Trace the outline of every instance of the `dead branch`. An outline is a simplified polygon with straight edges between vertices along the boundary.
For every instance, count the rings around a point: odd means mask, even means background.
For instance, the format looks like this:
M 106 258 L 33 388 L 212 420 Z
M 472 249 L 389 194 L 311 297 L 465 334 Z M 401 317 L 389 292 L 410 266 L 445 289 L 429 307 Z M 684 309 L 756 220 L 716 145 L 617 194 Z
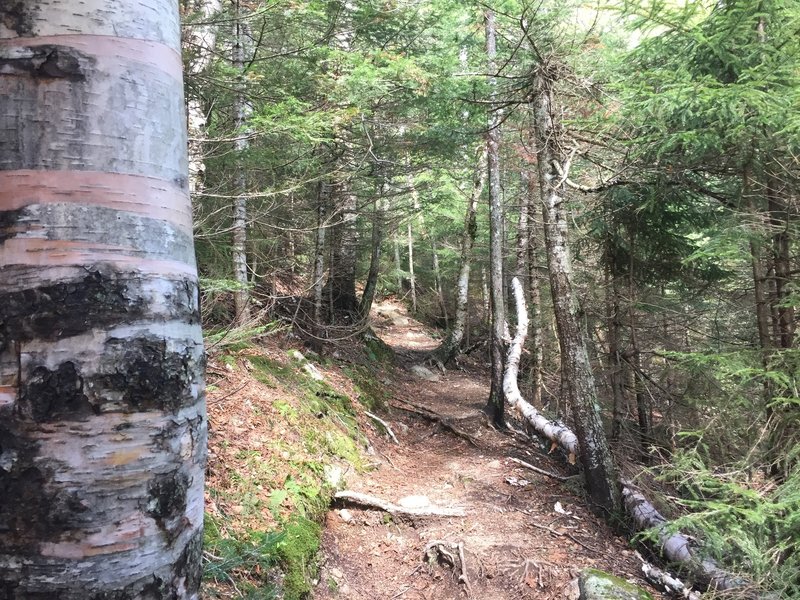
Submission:
M 415 517 L 461 517 L 466 516 L 465 510 L 459 507 L 449 508 L 433 506 L 425 507 L 404 507 L 371 495 L 346 490 L 342 490 L 334 495 L 335 499 L 345 502 L 378 509 L 393 515 Z
M 560 481 L 567 481 L 572 478 L 568 476 L 563 476 L 540 468 L 521 460 L 514 457 L 509 457 L 509 460 L 535 472 Z
M 368 411 L 365 411 L 365 414 L 380 424 L 386 431 L 389 436 L 396 445 L 401 445 L 390 427 L 387 422 Z

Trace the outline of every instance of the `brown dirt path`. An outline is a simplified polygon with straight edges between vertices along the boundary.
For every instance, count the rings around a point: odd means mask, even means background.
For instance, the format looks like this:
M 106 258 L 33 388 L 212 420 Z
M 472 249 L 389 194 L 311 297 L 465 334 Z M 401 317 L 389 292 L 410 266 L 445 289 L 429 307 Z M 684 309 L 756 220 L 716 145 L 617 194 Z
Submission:
M 423 496 L 438 507 L 464 507 L 467 516 L 402 519 L 381 512 L 341 506 L 328 512 L 323 540 L 320 580 L 313 595 L 315 599 L 394 600 L 469 598 L 491 600 L 530 598 L 557 599 L 576 597 L 571 583 L 581 569 L 595 566 L 642 585 L 638 561 L 627 543 L 587 510 L 576 481 L 564 483 L 519 467 L 507 459 L 513 455 L 544 469 L 564 475 L 572 474 L 565 463 L 549 456 L 524 437 L 498 433 L 488 426 L 481 410 L 488 395 L 488 376 L 479 365 L 471 365 L 469 372 L 450 370 L 436 381 L 423 381 L 407 371 L 424 353 L 439 343 L 397 303 L 385 302 L 376 307 L 374 319 L 377 334 L 397 351 L 400 366 L 391 384 L 393 410 L 385 417 L 400 441 L 399 447 L 386 439 L 373 439 L 376 469 L 364 474 L 348 475 L 346 487 L 396 503 L 405 497 Z M 435 540 L 462 545 L 468 585 L 447 564 L 430 564 L 423 559 L 426 546 Z M 455 435 L 442 425 L 400 408 L 413 406 L 438 415 L 473 441 Z

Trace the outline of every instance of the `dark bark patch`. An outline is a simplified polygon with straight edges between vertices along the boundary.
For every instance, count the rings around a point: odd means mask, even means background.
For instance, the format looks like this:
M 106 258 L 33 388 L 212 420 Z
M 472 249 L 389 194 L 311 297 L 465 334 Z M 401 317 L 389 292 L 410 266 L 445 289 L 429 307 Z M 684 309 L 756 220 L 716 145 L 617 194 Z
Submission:
M 15 210 L 5 210 L 0 213 L 0 244 L 2 244 L 9 239 L 15 237 L 17 228 L 24 209 L 17 209 Z
M 64 362 L 55 369 L 51 370 L 43 366 L 36 367 L 25 379 L 20 389 L 19 409 L 23 415 L 37 422 L 68 421 L 84 421 L 95 413 L 95 409 L 84 393 L 84 382 L 73 362 Z
M 133 320 L 145 314 L 146 306 L 144 299 L 130 292 L 127 283 L 114 277 L 114 273 L 107 273 L 99 269 L 89 273 L 80 281 L 59 283 L 38 288 L 0 294 L 0 350 L 4 350 L 10 340 L 26 340 L 37 339 L 52 340 L 77 335 L 95 328 L 115 325 L 121 322 Z
M 0 423 L 0 456 L 5 457 L 0 472 L 0 546 L 5 553 L 25 552 L 41 541 L 58 537 L 65 529 L 64 509 L 69 506 L 69 498 L 59 499 L 47 486 L 53 475 L 36 463 L 38 444 L 32 442 L 14 428 L 13 423 Z M 0 572 L 0 579 L 6 581 L 5 573 Z M 0 600 L 3 596 L 0 587 Z
M 48 45 L 42 45 L 26 49 L 25 55 L 12 57 L 0 56 L 0 75 L 32 76 L 38 80 L 50 80 L 54 79 L 80 82 L 86 79 L 85 71 L 95 60 L 72 48 L 64 46 Z
M 107 356 L 113 369 L 113 373 L 94 376 L 91 384 L 101 398 L 104 390 L 111 390 L 121 392 L 123 401 L 133 410 L 161 410 L 174 412 L 185 406 L 191 406 L 197 401 L 192 392 L 192 386 L 201 367 L 192 354 L 193 348 L 187 345 L 181 352 L 169 349 L 165 340 L 158 338 L 142 338 L 126 339 L 110 338 L 106 344 Z
M 202 559 L 203 537 L 203 530 L 201 529 L 195 532 L 187 543 L 175 564 L 174 573 L 174 581 L 179 582 L 183 579 L 183 585 L 190 594 L 199 589 L 202 575 Z
M 185 512 L 187 504 L 187 495 L 190 484 L 190 479 L 186 474 L 180 471 L 155 476 L 148 485 L 148 503 L 147 514 L 158 521 L 162 521 L 182 516 Z
M 34 3 L 16 2 L 8 6 L 0 9 L 0 22 L 8 29 L 14 32 L 21 37 L 29 37 L 33 35 L 34 17 L 33 13 L 36 9 Z

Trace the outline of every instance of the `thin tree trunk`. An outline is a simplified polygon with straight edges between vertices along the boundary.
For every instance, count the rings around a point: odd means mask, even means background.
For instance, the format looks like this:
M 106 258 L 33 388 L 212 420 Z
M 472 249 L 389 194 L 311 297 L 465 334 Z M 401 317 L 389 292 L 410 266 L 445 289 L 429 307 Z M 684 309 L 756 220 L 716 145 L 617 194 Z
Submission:
M 531 334 L 530 338 L 531 358 L 530 373 L 532 389 L 532 401 L 534 406 L 539 407 L 543 406 L 543 377 L 544 343 L 542 320 L 542 307 L 540 277 L 538 266 L 541 242 L 539 237 L 541 233 L 535 218 L 538 193 L 538 187 L 535 176 L 531 174 L 528 178 L 527 198 L 529 206 L 528 211 L 529 224 L 528 229 L 529 236 L 527 265 L 528 269 L 528 293 L 531 305 Z
M 549 78 L 546 65 L 540 65 L 534 84 L 534 129 L 537 148 L 537 161 L 551 290 L 561 352 L 563 390 L 574 417 L 575 429 L 581 448 L 580 457 L 589 496 L 595 508 L 615 515 L 620 507 L 620 498 L 611 455 L 601 421 L 594 379 L 588 355 L 586 342 L 581 325 L 578 305 L 572 291 L 572 272 L 567 237 L 567 220 L 564 205 L 564 183 L 560 171 L 568 167 L 560 149 L 560 123 L 554 116 L 553 81 Z
M 330 189 L 325 181 L 320 181 L 318 185 L 317 198 L 317 220 L 315 254 L 313 274 L 314 306 L 314 348 L 319 354 L 322 349 L 325 318 L 323 312 L 323 302 L 325 283 L 326 236 L 328 225 L 328 216 L 327 211 L 329 204 L 329 197 Z
M 393 237 L 393 244 L 394 260 L 396 275 L 396 286 L 398 295 L 402 295 L 403 291 L 403 280 L 402 271 L 403 273 L 400 251 L 399 237 L 396 231 Z
M 234 201 L 233 210 L 232 238 L 232 250 L 234 277 L 237 287 L 234 293 L 234 305 L 235 313 L 234 322 L 241 326 L 250 320 L 250 288 L 247 263 L 247 170 L 241 162 L 249 146 L 247 123 L 252 110 L 245 96 L 244 87 L 244 59 L 247 33 L 240 4 L 240 0 L 236 0 L 236 13 L 234 23 L 233 67 L 237 74 L 237 89 L 235 109 L 235 148 L 239 161 L 234 181 L 237 196 Z
M 489 109 L 489 119 L 487 137 L 487 155 L 490 214 L 490 298 L 492 319 L 490 352 L 491 360 L 491 386 L 486 408 L 487 413 L 497 426 L 505 426 L 504 417 L 503 380 L 505 352 L 505 331 L 506 321 L 504 299 L 503 256 L 503 213 L 500 184 L 499 146 L 500 140 L 500 121 L 498 109 L 492 104 Z M 485 26 L 488 74 L 490 74 L 489 83 L 492 88 L 490 96 L 492 103 L 495 98 L 496 81 L 493 75 L 496 69 L 496 37 L 494 12 L 488 9 L 485 13 Z
M 417 299 L 416 280 L 414 266 L 414 257 L 413 248 L 414 244 L 412 224 L 411 219 L 409 219 L 407 225 L 407 238 L 408 260 L 408 266 L 410 293 L 412 308 L 412 314 L 416 314 L 417 310 Z
M 186 26 L 186 52 L 190 57 L 186 70 L 188 79 L 199 77 L 209 69 L 215 53 L 218 27 L 212 22 L 214 18 L 222 9 L 221 0 L 197 0 L 192 3 L 192 8 L 201 24 Z M 190 195 L 194 203 L 202 194 L 205 170 L 204 149 L 204 139 L 206 135 L 207 116 L 200 98 L 196 95 L 190 95 L 187 99 L 187 108 L 189 163 L 188 163 Z
M 434 357 L 445 366 L 457 356 L 466 332 L 468 334 L 469 298 L 469 287 L 473 248 L 477 234 L 477 205 L 482 192 L 487 174 L 486 161 L 486 146 L 482 145 L 477 154 L 477 163 L 470 196 L 467 204 L 461 241 L 460 265 L 457 286 L 457 295 L 454 325 L 441 345 L 434 353 Z
M 371 242 L 371 253 L 369 270 L 364 290 L 359 307 L 359 312 L 363 319 L 368 318 L 375 297 L 380 269 L 381 250 L 384 237 L 385 207 L 385 200 L 381 193 L 375 204 L 372 227 Z
M 188 188 L 187 149 L 177 4 L 171 0 L 142 0 L 126 3 L 22 0 L 1 4 L 0 83 L 4 122 L 0 155 L 0 529 L 0 597 L 12 599 L 160 598 L 197 599 L 202 569 L 203 488 L 206 439 L 202 338 L 199 325 L 198 292 Z
M 612 256 L 607 253 L 605 273 L 606 307 L 606 315 L 608 335 L 608 349 L 609 379 L 613 402 L 611 440 L 615 441 L 619 440 L 622 423 L 627 407 L 624 389 L 624 372 L 620 346 L 621 330 L 621 322 L 619 288 Z
M 650 404 L 647 399 L 641 361 L 641 351 L 639 346 L 636 317 L 636 300 L 637 294 L 635 278 L 635 266 L 634 262 L 636 238 L 636 224 L 632 224 L 629 234 L 630 259 L 628 271 L 628 303 L 630 342 L 630 352 L 634 383 L 634 393 L 636 401 L 639 432 L 639 443 L 643 458 L 646 463 L 648 455 L 647 450 L 650 443 L 652 418 Z

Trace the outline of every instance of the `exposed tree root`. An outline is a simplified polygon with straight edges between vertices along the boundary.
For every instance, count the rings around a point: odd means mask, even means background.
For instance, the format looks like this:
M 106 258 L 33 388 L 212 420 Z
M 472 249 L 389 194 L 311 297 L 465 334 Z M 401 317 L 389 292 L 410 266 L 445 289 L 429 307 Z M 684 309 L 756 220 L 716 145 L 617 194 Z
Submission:
M 378 509 L 393 515 L 415 517 L 461 517 L 466 516 L 465 510 L 459 507 L 449 508 L 433 506 L 421 507 L 406 507 L 395 504 L 377 497 L 362 493 L 345 490 L 335 493 L 334 498 L 340 501 Z
M 502 568 L 505 574 L 514 578 L 519 585 L 524 585 L 532 589 L 544 589 L 549 586 L 550 571 L 555 565 L 542 561 L 536 561 L 524 557 L 518 553 L 514 553 L 518 561 L 506 563 Z
M 464 550 L 464 546 L 462 542 L 452 542 L 440 540 L 434 540 L 427 544 L 424 551 L 424 558 L 430 563 L 444 563 L 453 569 L 459 583 L 464 585 L 468 597 L 472 597 L 472 591 L 467 568 Z
M 391 404 L 392 407 L 421 416 L 427 420 L 436 423 L 443 428 L 451 432 L 455 435 L 465 440 L 476 448 L 480 448 L 478 441 L 468 433 L 458 428 L 452 423 L 452 419 L 444 418 L 440 416 L 436 413 L 427 409 L 404 400 L 398 400 L 412 408 L 396 405 L 398 399 L 394 399 Z

